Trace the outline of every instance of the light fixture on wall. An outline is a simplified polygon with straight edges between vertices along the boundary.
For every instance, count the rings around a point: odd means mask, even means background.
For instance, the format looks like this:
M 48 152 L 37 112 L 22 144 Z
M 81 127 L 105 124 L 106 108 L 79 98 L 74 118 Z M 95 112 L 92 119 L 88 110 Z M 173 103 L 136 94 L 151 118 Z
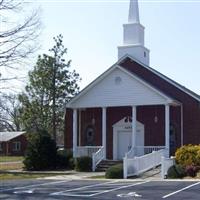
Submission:
M 92 125 L 95 125 L 95 118 L 93 116 L 92 121 Z
M 154 118 L 154 122 L 157 123 L 158 122 L 158 118 L 157 114 Z
M 91 118 L 92 116 L 91 123 L 93 125 L 95 125 L 95 111 L 93 107 L 92 111 L 91 116 L 92 114 Z
M 154 123 L 158 123 L 157 108 L 155 108 L 155 114 L 154 119 Z

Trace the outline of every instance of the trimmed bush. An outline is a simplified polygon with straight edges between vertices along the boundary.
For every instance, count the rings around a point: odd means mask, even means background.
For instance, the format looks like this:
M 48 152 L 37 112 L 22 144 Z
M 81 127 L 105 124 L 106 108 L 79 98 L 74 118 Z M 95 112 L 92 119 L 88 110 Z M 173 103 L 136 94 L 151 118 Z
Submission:
M 87 156 L 82 156 L 84 157 L 80 157 L 76 158 L 75 164 L 75 168 L 78 172 L 79 171 L 85 172 L 92 171 L 92 158 Z
M 75 169 L 75 159 L 73 157 L 69 159 L 69 169 L 73 169 L 71 170 Z
M 62 169 L 69 169 L 70 167 L 69 161 L 72 157 L 73 156 L 71 151 L 67 151 L 66 149 L 62 150 L 58 150 L 57 153 L 57 160 L 56 164 L 57 168 Z
M 28 140 L 28 144 L 27 149 L 25 154 L 24 165 L 26 170 L 45 170 L 54 169 L 56 166 L 56 162 L 57 150 L 55 141 L 54 141 L 48 133 L 47 131 L 38 131 L 40 132 L 29 135 Z
M 190 165 L 196 166 L 200 166 L 200 145 L 185 145 L 178 149 L 177 150 L 175 154 L 176 160 L 177 163 L 185 167 L 188 166 L 192 166 Z
M 115 179 L 119 179 L 123 178 L 123 164 L 118 164 L 113 166 L 112 166 L 106 170 L 105 177 L 108 178 Z
M 186 174 L 185 173 L 185 169 L 180 165 L 174 165 L 170 167 L 167 172 L 167 177 L 170 178 L 183 178 Z
M 191 177 L 195 177 L 197 174 L 198 168 L 194 166 L 190 165 L 192 166 L 187 166 L 185 170 L 187 175 Z

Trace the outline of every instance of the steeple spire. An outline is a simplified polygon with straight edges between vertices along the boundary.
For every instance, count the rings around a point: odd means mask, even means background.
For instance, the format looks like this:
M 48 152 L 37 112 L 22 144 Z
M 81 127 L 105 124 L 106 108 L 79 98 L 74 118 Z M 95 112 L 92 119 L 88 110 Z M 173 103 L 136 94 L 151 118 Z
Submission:
M 140 23 L 139 17 L 139 13 L 138 0 L 130 0 L 129 11 L 128 22 L 131 23 Z
M 139 14 L 138 0 L 130 0 L 129 11 L 128 19 L 128 23 L 124 24 L 123 26 L 124 30 L 123 45 L 118 47 L 118 57 L 119 59 L 124 56 L 126 55 L 130 55 L 131 56 L 137 60 L 144 64 L 149 65 L 149 51 L 144 45 L 144 25 L 143 27 L 140 23 Z

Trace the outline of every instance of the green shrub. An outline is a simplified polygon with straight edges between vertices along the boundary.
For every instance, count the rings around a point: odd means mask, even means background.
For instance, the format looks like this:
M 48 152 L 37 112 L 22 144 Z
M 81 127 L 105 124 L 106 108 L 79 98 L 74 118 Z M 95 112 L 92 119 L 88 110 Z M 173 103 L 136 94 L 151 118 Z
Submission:
M 167 177 L 170 178 L 183 178 L 186 174 L 185 173 L 185 169 L 180 165 L 174 165 L 170 167 L 167 172 Z
M 176 160 L 177 163 L 185 167 L 187 166 L 191 166 L 191 165 L 195 166 L 199 166 L 200 164 L 200 145 L 186 145 L 184 146 L 183 146 L 178 149 L 177 150 L 175 154 Z
M 92 171 L 92 158 L 87 156 L 82 156 L 84 157 L 80 157 L 76 158 L 75 165 L 75 169 L 78 171 L 84 171 L 82 172 Z
M 75 167 L 75 159 L 73 157 L 69 159 L 69 169 L 72 169 L 72 171 Z
M 56 143 L 46 131 L 39 131 L 39 132 L 29 135 L 28 140 L 28 144 L 27 149 L 25 155 L 24 161 L 24 165 L 26 170 L 41 170 L 54 169 L 56 166 L 56 160 L 57 152 Z
M 118 164 L 113 166 L 112 166 L 106 170 L 105 177 L 107 178 L 116 179 L 114 178 L 119 179 L 123 178 L 123 164 Z
M 73 156 L 71 152 L 72 151 L 69 151 L 65 149 L 63 150 L 58 150 L 57 153 L 57 160 L 56 164 L 57 168 L 62 169 L 69 169 L 70 167 L 69 161 L 72 157 Z
M 195 177 L 197 174 L 198 168 L 195 166 L 194 166 L 190 165 L 192 166 L 187 166 L 185 170 L 187 175 L 191 177 Z

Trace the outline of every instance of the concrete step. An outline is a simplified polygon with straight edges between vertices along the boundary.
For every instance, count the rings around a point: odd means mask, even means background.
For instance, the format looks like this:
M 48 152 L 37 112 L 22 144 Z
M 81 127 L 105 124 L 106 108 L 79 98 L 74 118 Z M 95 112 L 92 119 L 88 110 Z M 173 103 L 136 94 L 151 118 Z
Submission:
M 97 166 L 96 170 L 95 171 L 101 172 L 105 171 L 110 167 L 117 164 L 121 164 L 124 162 L 120 161 L 108 160 L 102 160 Z

